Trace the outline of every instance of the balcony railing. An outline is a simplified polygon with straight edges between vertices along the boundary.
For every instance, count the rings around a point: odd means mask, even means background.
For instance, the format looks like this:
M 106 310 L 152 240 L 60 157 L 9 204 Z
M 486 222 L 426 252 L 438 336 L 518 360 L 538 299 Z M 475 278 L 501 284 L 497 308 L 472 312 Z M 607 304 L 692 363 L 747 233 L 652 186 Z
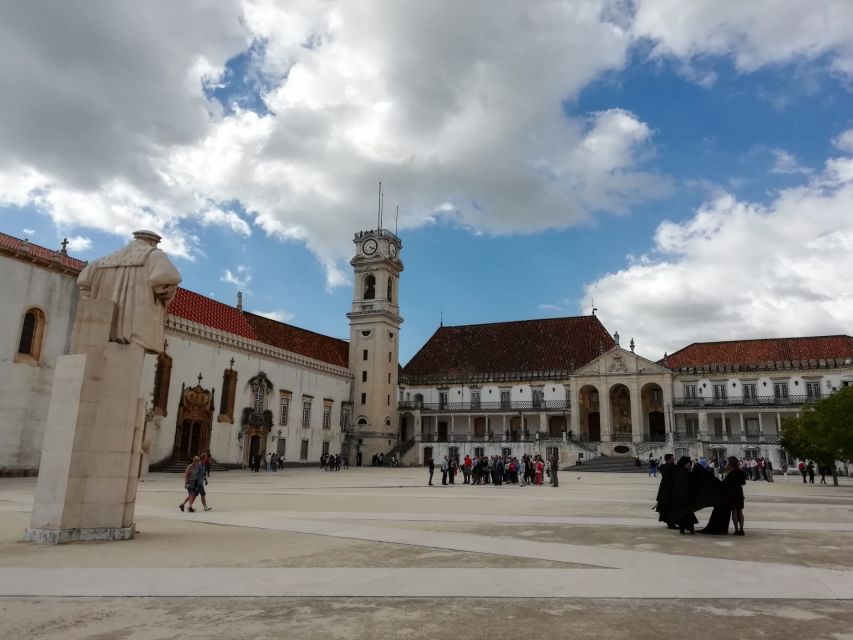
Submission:
M 783 407 L 787 406 L 796 407 L 818 401 L 822 398 L 802 395 L 783 396 L 729 396 L 720 398 L 708 397 L 677 397 L 673 399 L 673 407 L 678 408 L 715 408 L 770 407 Z
M 752 444 L 778 444 L 780 437 L 778 433 L 757 434 L 753 433 L 748 434 L 740 433 L 725 433 L 723 434 L 709 434 L 702 439 L 711 443 L 729 443 Z
M 506 439 L 505 435 L 471 434 L 450 434 L 444 435 L 440 434 L 428 433 L 416 434 L 415 441 L 423 443 L 459 443 L 492 444 L 535 444 L 540 443 L 544 445 L 549 444 L 564 443 L 563 436 L 552 436 L 544 432 L 538 434 L 534 433 L 526 438 L 522 435 Z
M 564 400 L 501 401 L 445 402 L 429 403 L 408 400 L 399 402 L 399 410 L 419 410 L 423 412 L 492 412 L 533 411 L 568 410 L 572 407 L 570 401 Z

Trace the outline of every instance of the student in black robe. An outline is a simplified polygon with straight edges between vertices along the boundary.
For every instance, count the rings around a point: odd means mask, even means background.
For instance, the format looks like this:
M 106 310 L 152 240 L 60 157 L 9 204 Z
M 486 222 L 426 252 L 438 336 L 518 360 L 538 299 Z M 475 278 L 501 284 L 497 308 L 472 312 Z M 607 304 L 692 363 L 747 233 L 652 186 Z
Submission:
M 673 454 L 666 454 L 664 457 L 665 462 L 658 469 L 661 479 L 656 498 L 657 503 L 655 509 L 659 514 L 659 521 L 667 523 L 668 528 L 673 529 L 679 528 L 672 521 L 672 514 L 674 503 L 673 492 L 677 467 L 674 462 L 674 458 Z
M 727 504 L 729 500 L 719 484 L 715 484 L 716 480 L 710 472 L 700 465 L 693 469 L 693 464 L 689 457 L 684 456 L 678 460 L 674 491 L 675 505 L 673 522 L 677 525 L 682 534 L 695 534 L 694 525 L 699 522 L 694 513 L 708 507 Z
M 733 456 L 728 458 L 728 463 L 726 467 L 726 475 L 722 483 L 726 491 L 730 503 L 732 521 L 735 529 L 734 534 L 741 536 L 745 535 L 743 530 L 744 520 L 743 512 L 745 499 L 743 491 L 743 487 L 746 483 L 746 477 L 741 469 L 737 458 Z
M 697 533 L 716 535 L 728 535 L 729 519 L 731 515 L 731 502 L 723 481 L 717 478 L 712 470 L 702 470 L 707 477 L 702 479 L 701 483 L 705 485 L 709 500 L 715 501 L 710 518 L 707 525 Z M 698 471 L 702 467 L 697 467 L 694 472 Z

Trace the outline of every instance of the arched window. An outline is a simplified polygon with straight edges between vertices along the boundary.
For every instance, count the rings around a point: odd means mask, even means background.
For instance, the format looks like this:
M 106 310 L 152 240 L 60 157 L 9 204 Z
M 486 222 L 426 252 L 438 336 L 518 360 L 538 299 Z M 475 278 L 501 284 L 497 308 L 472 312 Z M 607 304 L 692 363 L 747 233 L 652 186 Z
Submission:
M 375 290 L 376 280 L 373 275 L 367 275 L 364 280 L 364 292 L 363 299 L 375 299 Z
M 388 278 L 387 289 L 387 301 L 392 303 L 393 299 L 393 277 L 389 276 Z
M 34 360 L 40 359 L 40 354 L 45 323 L 45 317 L 43 312 L 37 308 L 30 308 L 25 312 L 21 329 L 18 352 L 18 356 L 26 356 Z
M 167 410 L 172 362 L 172 358 L 163 351 L 158 355 L 155 376 L 153 396 L 153 408 L 156 415 L 166 416 Z

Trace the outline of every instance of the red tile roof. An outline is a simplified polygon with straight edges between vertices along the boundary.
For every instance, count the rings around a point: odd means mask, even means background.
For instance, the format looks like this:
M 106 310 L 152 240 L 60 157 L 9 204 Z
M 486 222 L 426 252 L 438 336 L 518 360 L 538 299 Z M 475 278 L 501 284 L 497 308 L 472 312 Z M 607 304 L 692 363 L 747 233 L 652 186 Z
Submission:
M 403 369 L 403 375 L 409 379 L 443 377 L 460 379 L 485 376 L 502 377 L 511 373 L 556 372 L 567 372 L 584 365 L 599 356 L 601 352 L 614 346 L 614 341 L 596 316 L 561 318 L 441 327 Z
M 169 314 L 173 315 L 223 331 L 255 340 L 259 339 L 251 324 L 247 321 L 242 312 L 235 307 L 217 301 L 186 289 L 179 288 L 175 297 L 168 309 Z
M 735 365 L 747 369 L 770 363 L 790 363 L 794 361 L 804 362 L 837 359 L 845 360 L 853 357 L 853 337 L 842 335 L 828 336 L 745 340 L 718 342 L 694 343 L 662 359 L 660 363 L 673 369 L 719 365 Z
M 244 316 L 258 336 L 258 340 L 270 345 L 342 367 L 347 368 L 349 356 L 349 342 L 317 333 L 250 313 L 245 311 Z
M 18 258 L 34 262 L 43 266 L 52 267 L 60 266 L 65 270 L 72 273 L 80 273 L 87 263 L 62 253 L 57 250 L 53 250 L 0 232 L 0 251 Z

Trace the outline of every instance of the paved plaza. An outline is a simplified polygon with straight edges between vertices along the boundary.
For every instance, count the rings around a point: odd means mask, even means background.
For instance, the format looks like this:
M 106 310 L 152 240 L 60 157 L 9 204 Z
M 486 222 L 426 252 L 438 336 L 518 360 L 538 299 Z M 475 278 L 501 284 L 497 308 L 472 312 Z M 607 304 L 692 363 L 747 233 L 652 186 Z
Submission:
M 317 469 L 289 469 L 277 473 L 233 471 L 214 474 L 208 487 L 211 512 L 182 513 L 176 508 L 183 495 L 180 475 L 152 474 L 140 487 L 137 511 L 138 537 L 133 541 L 79 543 L 62 546 L 35 546 L 21 541 L 30 517 L 35 479 L 0 478 L 0 638 L 74 638 L 111 639 L 331 637 L 425 638 L 469 633 L 479 627 L 491 637 L 516 637 L 521 633 L 556 633 L 572 637 L 667 638 L 683 629 L 730 628 L 734 637 L 853 638 L 853 484 L 844 478 L 840 487 L 805 485 L 795 476 L 774 483 L 752 482 L 747 485 L 746 537 L 683 536 L 660 525 L 651 509 L 659 481 L 644 474 L 585 474 L 562 472 L 560 487 L 426 486 L 426 470 L 360 468 L 331 474 Z

